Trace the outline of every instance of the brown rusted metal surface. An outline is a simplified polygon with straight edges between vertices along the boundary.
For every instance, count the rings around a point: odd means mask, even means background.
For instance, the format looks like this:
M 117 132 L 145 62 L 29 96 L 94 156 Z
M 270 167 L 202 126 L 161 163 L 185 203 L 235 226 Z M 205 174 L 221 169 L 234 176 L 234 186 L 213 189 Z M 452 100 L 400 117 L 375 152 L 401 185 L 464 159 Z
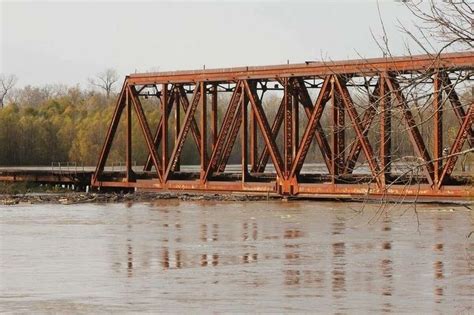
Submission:
M 184 123 L 182 128 L 179 133 L 177 141 L 170 158 L 170 163 L 169 163 L 164 176 L 165 182 L 168 179 L 170 172 L 174 171 L 177 165 L 179 157 L 183 148 L 185 139 L 194 121 L 194 115 L 200 100 L 202 91 L 199 86 L 196 86 L 191 104 L 190 106 L 186 106 L 186 111 L 184 119 Z M 201 151 L 201 142 L 199 146 L 199 151 Z
M 92 181 L 93 186 L 100 187 L 217 192 L 222 191 L 307 197 L 340 198 L 392 198 L 419 197 L 428 198 L 473 198 L 472 174 L 453 174 L 459 155 L 473 148 L 473 104 L 458 95 L 455 86 L 460 77 L 470 85 L 474 68 L 474 52 L 432 56 L 428 55 L 394 58 L 325 62 L 272 66 L 133 74 L 126 77 Z M 126 171 L 123 175 L 103 171 L 123 110 L 129 118 L 133 107 L 146 142 L 148 158 L 143 173 L 131 169 L 131 128 L 127 127 Z M 399 113 L 400 118 L 406 128 L 400 136 L 411 145 L 419 162 L 414 168 L 422 170 L 420 174 L 398 172 L 394 166 L 395 147 L 392 140 L 395 112 Z M 421 123 L 431 124 L 429 139 L 423 137 L 409 90 L 418 84 L 423 85 L 427 94 L 434 114 Z M 149 87 L 155 88 L 160 99 L 160 119 L 153 139 L 140 100 L 140 91 Z M 454 142 L 450 143 L 449 154 L 444 155 L 443 140 L 443 113 L 449 106 L 459 121 Z M 180 164 L 185 141 L 190 136 L 196 145 L 194 153 L 200 163 L 192 171 Z M 273 88 L 281 99 L 270 110 L 263 97 Z M 322 164 L 311 170 L 309 157 L 316 150 L 320 154 Z M 357 86 L 365 89 L 367 98 L 364 107 L 355 96 Z M 239 165 L 229 166 L 230 155 L 237 150 L 240 155 Z M 409 77 L 423 76 L 422 80 L 407 88 Z M 174 106 L 176 124 L 167 123 Z M 330 117 L 327 127 L 321 123 L 326 116 Z M 364 174 L 357 174 L 357 168 L 366 170 Z M 185 117 L 179 117 L 180 104 Z M 304 120 L 299 115 L 300 109 L 305 115 Z M 187 94 L 193 94 L 192 99 L 188 101 Z M 157 172 L 150 172 L 152 164 Z

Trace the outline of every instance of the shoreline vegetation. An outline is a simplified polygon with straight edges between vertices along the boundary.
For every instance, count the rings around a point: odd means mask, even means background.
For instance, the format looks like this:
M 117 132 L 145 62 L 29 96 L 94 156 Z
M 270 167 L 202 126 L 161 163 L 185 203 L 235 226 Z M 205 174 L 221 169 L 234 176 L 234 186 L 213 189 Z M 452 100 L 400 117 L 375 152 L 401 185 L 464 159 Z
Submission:
M 4 205 L 33 204 L 63 204 L 65 205 L 87 203 L 108 203 L 131 202 L 149 202 L 164 199 L 195 200 L 222 201 L 253 201 L 275 199 L 275 196 L 267 195 L 232 194 L 188 192 L 93 192 L 75 191 L 63 188 L 59 186 L 41 185 L 30 183 L 4 183 L 0 182 L 0 206 Z
M 132 202 L 147 202 L 163 199 L 225 201 L 251 201 L 275 199 L 275 196 L 265 195 L 229 194 L 180 192 L 134 192 L 130 193 L 110 192 L 94 192 L 74 191 L 62 188 L 60 186 L 40 185 L 33 183 L 8 183 L 0 182 L 0 205 L 35 204 L 60 204 L 101 203 Z
M 110 203 L 133 202 L 149 202 L 166 199 L 173 199 L 195 201 L 203 200 L 208 201 L 235 201 L 239 202 L 250 201 L 259 201 L 263 200 L 276 199 L 276 197 L 258 195 L 260 196 L 229 194 L 198 194 L 183 192 L 145 192 L 123 193 L 99 193 L 69 192 L 64 192 L 60 193 L 36 193 L 14 194 L 0 194 L 0 205 L 9 206 L 24 204 L 59 204 L 68 205 L 90 203 Z
M 118 94 L 113 92 L 108 94 L 78 86 L 47 85 L 43 86 L 27 86 L 12 90 L 4 106 L 0 108 L 0 166 L 50 166 L 54 163 L 68 162 L 79 167 L 86 165 L 95 165 L 100 154 L 115 108 Z M 406 140 L 406 128 L 403 122 L 403 115 L 395 110 L 392 114 L 392 129 L 391 143 L 393 148 L 392 157 L 393 161 L 417 155 L 411 143 Z M 107 163 L 111 166 L 120 166 L 125 162 L 126 132 L 127 128 L 125 119 L 120 119 Z M 137 135 L 132 138 L 132 162 L 140 164 L 148 159 L 148 150 L 137 118 L 132 114 L 132 134 Z M 434 115 L 433 107 L 411 106 L 413 116 L 424 139 L 431 138 L 432 126 L 426 122 Z M 140 99 L 151 130 L 156 130 L 161 117 L 159 98 L 154 97 Z M 446 125 L 444 132 L 444 144 L 453 143 L 457 133 L 459 122 L 453 110 L 443 111 L 443 119 Z M 271 122 L 277 114 L 282 97 L 277 93 L 269 92 L 261 102 L 267 117 Z M 199 165 L 199 156 L 192 141 L 185 141 L 182 151 L 181 160 L 182 165 Z M 218 125 L 221 126 L 230 100 L 230 95 L 219 95 L 217 109 Z M 312 142 L 306 163 L 323 163 L 324 159 L 316 142 Z M 330 111 L 324 111 L 319 119 L 326 135 L 332 133 Z M 360 92 L 354 100 L 357 107 L 366 108 L 369 100 L 365 92 Z M 228 163 L 238 165 L 241 161 L 240 151 L 236 149 L 231 152 Z M 374 144 L 374 151 L 378 151 L 380 146 L 376 132 L 368 134 L 369 143 Z M 464 105 L 471 101 L 470 90 L 460 91 L 459 97 Z M 347 139 L 353 139 L 356 134 L 352 128 L 346 129 Z M 299 126 L 299 133 L 303 134 L 305 130 L 305 118 L 301 118 L 302 122 Z M 175 117 L 169 117 L 169 130 L 176 126 Z M 380 130 L 380 123 L 376 118 L 372 124 L 373 130 Z M 461 164 L 469 165 L 473 159 L 467 154 Z M 283 143 L 283 134 L 279 132 L 274 142 Z M 168 141 L 172 143 L 175 136 L 172 131 L 168 133 Z M 236 137 L 234 148 L 240 148 L 240 137 Z M 258 141 L 258 151 L 263 150 L 264 141 Z M 426 144 L 428 150 L 432 151 L 433 143 L 429 140 Z M 186 114 L 182 109 L 181 118 Z M 362 156 L 360 162 L 365 160 Z

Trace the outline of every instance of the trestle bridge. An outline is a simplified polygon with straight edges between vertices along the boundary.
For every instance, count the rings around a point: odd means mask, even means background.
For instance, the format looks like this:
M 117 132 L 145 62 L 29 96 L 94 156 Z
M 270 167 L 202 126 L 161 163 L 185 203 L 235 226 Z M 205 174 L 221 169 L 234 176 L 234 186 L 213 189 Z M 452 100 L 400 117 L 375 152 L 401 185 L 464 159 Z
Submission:
M 474 198 L 473 171 L 468 167 L 461 166 L 474 149 L 474 99 L 471 91 L 474 65 L 474 52 L 343 61 L 312 62 L 271 66 L 132 74 L 125 78 L 96 168 L 88 173 L 92 187 L 100 189 L 112 188 L 163 191 L 181 191 L 262 194 L 302 197 L 343 198 L 392 198 L 465 199 Z M 125 131 L 125 166 L 121 172 L 107 170 L 107 161 L 122 118 Z M 144 137 L 148 157 L 140 169 L 133 165 L 132 137 Z M 151 128 L 142 102 L 149 97 L 158 99 L 159 121 L 156 128 Z M 190 142 L 199 165 L 188 167 L 182 164 L 185 142 Z M 399 146 L 400 141 L 412 151 L 410 159 L 400 155 Z M 132 120 L 138 121 L 141 133 L 132 135 Z M 229 163 L 232 152 L 238 152 L 240 163 Z M 268 102 L 266 98 L 270 94 L 279 101 Z M 447 124 L 447 115 L 454 117 L 454 123 Z M 419 115 L 421 107 L 425 113 L 423 117 Z

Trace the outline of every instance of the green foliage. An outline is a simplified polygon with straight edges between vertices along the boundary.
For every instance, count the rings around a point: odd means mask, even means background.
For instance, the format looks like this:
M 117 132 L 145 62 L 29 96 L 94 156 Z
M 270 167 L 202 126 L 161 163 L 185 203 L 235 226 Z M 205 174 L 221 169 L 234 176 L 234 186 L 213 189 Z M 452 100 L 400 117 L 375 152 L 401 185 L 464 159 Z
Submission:
M 67 88 L 63 86 L 32 87 L 28 86 L 15 91 L 10 103 L 0 110 L 0 165 L 49 165 L 53 162 L 62 162 L 67 161 L 92 166 L 97 163 L 116 104 L 116 97 L 107 98 L 104 94 L 83 90 L 78 87 Z M 399 108 L 393 108 L 392 113 L 392 156 L 394 160 L 400 157 L 414 155 L 413 148 L 407 137 L 407 130 Z M 132 113 L 132 158 L 135 164 L 142 165 L 146 161 L 148 150 L 140 127 L 134 113 Z M 432 147 L 432 110 L 429 99 L 425 108 L 411 107 L 429 151 Z M 115 136 L 108 160 L 109 165 L 125 162 L 126 121 L 124 112 Z M 448 148 L 453 142 L 460 124 L 447 102 L 443 116 L 445 127 L 443 141 Z M 161 116 L 158 101 L 150 98 L 141 100 L 152 133 L 155 129 Z M 199 164 L 199 156 L 190 132 L 184 145 L 181 157 L 181 164 Z M 281 100 L 281 95 L 269 95 L 262 100 L 269 123 L 273 121 Z M 375 152 L 379 151 L 379 119 L 375 118 L 368 136 Z M 218 105 L 218 125 L 221 125 L 231 95 L 219 96 Z M 331 112 L 328 108 L 323 114 L 320 122 L 330 141 L 333 130 L 331 124 Z M 176 113 L 173 108 L 169 121 L 169 153 L 174 145 L 176 135 L 174 129 Z M 319 148 L 314 140 L 306 162 L 323 162 Z M 241 147 L 239 134 L 228 163 L 241 163 L 240 153 Z M 355 136 L 350 120 L 346 117 L 347 136 L 346 145 L 351 145 Z M 303 134 L 307 123 L 306 114 L 300 108 L 300 138 Z M 262 151 L 265 141 L 258 130 L 258 152 Z M 283 133 L 281 129 L 276 141 L 282 153 Z M 359 114 L 367 107 L 367 100 L 360 99 Z M 211 139 L 210 128 L 208 128 L 208 151 L 210 154 Z M 199 123 L 199 108 L 194 118 Z M 185 114 L 181 108 L 181 126 Z M 365 159 L 361 153 L 360 162 Z
M 95 165 L 101 147 L 105 138 L 105 133 L 110 119 L 114 104 L 114 99 L 107 103 L 101 94 L 83 91 L 76 87 L 65 89 L 47 87 L 41 88 L 27 86 L 17 91 L 12 103 L 0 110 L 0 165 L 49 165 L 53 162 L 60 161 L 73 161 L 87 165 Z

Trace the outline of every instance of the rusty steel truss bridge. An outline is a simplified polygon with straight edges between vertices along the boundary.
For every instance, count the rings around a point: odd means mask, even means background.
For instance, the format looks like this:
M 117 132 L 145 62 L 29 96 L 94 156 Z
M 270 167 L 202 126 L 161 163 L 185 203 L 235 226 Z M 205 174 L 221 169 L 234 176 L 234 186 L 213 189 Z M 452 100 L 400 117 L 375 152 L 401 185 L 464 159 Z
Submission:
M 471 92 L 474 63 L 474 52 L 343 61 L 312 62 L 272 66 L 132 74 L 125 78 L 92 180 L 93 187 L 171 191 L 219 192 L 329 198 L 389 198 L 468 199 L 474 196 L 473 174 L 468 171 L 458 175 L 453 171 L 462 156 L 472 153 L 474 142 L 474 105 Z M 126 132 L 124 172 L 108 172 L 105 167 L 122 115 Z M 132 117 L 137 120 L 142 132 L 136 136 L 144 137 L 148 156 L 141 170 L 132 169 Z M 404 159 L 393 160 L 397 150 L 392 140 L 395 130 L 403 125 L 404 129 L 398 136 L 413 150 L 412 166 L 400 171 L 397 167 Z M 155 131 L 151 129 L 143 105 L 143 98 L 158 98 L 159 122 Z M 186 140 L 192 142 L 195 155 L 200 161 L 199 167 L 187 171 L 181 162 Z M 420 121 L 415 113 L 416 96 L 422 91 L 432 113 Z M 229 167 L 229 158 L 233 149 L 240 153 L 239 167 Z M 445 126 L 443 115 L 451 110 L 456 120 L 456 126 Z M 309 155 L 320 155 L 320 167 L 311 169 L 307 162 Z M 443 143 L 447 127 L 455 127 L 454 141 Z M 281 98 L 272 105 L 266 104 L 264 96 L 270 92 Z M 461 97 L 460 86 L 472 97 Z M 324 127 L 322 120 L 324 114 L 328 118 Z M 422 125 L 430 134 L 421 133 Z

